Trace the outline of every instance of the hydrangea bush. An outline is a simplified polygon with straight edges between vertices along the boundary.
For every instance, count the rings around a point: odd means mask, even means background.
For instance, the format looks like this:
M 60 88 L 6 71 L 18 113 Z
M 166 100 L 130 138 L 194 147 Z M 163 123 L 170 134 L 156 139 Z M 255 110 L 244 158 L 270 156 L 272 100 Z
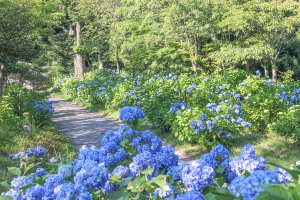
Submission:
M 299 184 L 300 167 L 296 167 L 294 171 L 283 167 L 267 171 L 265 159 L 255 156 L 255 150 L 252 145 L 247 145 L 242 149 L 241 156 L 236 158 L 231 158 L 229 150 L 220 144 L 216 146 L 207 154 L 189 164 L 185 163 L 179 163 L 179 158 L 172 146 L 163 146 L 161 139 L 148 130 L 143 131 L 135 130 L 128 126 L 120 126 L 116 131 L 110 130 L 105 133 L 101 142 L 102 146 L 98 149 L 94 146 L 82 146 L 75 160 L 65 160 L 52 157 L 48 163 L 44 163 L 39 157 L 45 154 L 46 150 L 40 146 L 35 149 L 31 147 L 28 151 L 9 155 L 9 158 L 19 160 L 16 166 L 8 169 L 16 176 L 9 186 L 6 182 L 1 183 L 11 188 L 0 195 L 15 199 L 146 199 L 165 199 L 174 200 L 189 199 L 193 200 L 214 199 L 232 199 L 241 197 L 245 199 L 254 199 L 258 198 L 271 199 L 275 196 L 284 198 L 294 190 L 299 191 L 299 186 L 286 191 L 284 184 Z M 281 190 L 280 194 L 274 193 L 272 187 Z
M 266 79 L 260 76 L 260 72 L 250 76 L 246 76 L 245 72 L 241 70 L 228 70 L 223 74 L 217 74 L 212 77 L 200 76 L 196 77 L 185 75 L 178 75 L 170 74 L 165 76 L 144 73 L 142 76 L 138 75 L 129 74 L 124 71 L 118 74 L 111 70 L 98 70 L 87 73 L 83 80 L 79 80 L 70 76 L 57 79 L 55 87 L 56 90 L 61 90 L 79 101 L 88 101 L 94 104 L 99 104 L 103 105 L 108 109 L 118 110 L 126 106 L 137 107 L 144 110 L 145 115 L 153 127 L 157 127 L 165 131 L 171 130 L 173 134 L 181 140 L 204 144 L 212 147 L 219 143 L 230 145 L 230 138 L 243 131 L 248 128 L 260 130 L 270 127 L 274 123 L 281 123 L 278 113 L 283 113 L 287 112 L 290 106 L 294 106 L 299 104 L 300 84 L 297 82 L 281 82 L 273 83 L 271 79 Z M 199 118 L 203 113 L 208 117 L 200 123 Z M 289 119 L 282 122 L 292 126 L 292 120 Z

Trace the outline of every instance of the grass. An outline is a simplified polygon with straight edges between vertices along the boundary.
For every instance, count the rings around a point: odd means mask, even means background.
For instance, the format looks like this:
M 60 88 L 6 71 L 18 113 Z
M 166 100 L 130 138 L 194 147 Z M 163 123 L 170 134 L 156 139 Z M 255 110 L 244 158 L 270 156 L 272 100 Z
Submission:
M 229 149 L 232 157 L 236 157 L 240 156 L 240 153 L 243 146 L 247 144 L 250 144 L 254 146 L 256 150 L 256 155 L 265 158 L 267 162 L 271 162 L 282 165 L 286 167 L 290 167 L 291 165 L 295 165 L 296 161 L 300 159 L 299 152 L 300 154 L 300 145 L 294 144 L 292 140 L 277 135 L 266 130 L 265 133 L 259 132 L 242 132 L 232 138 L 232 145 Z M 196 144 L 191 144 L 180 141 L 169 132 L 163 132 L 159 130 L 151 128 L 146 120 L 142 120 L 137 127 L 133 127 L 140 130 L 150 129 L 158 136 L 163 139 L 165 143 L 173 146 L 179 151 L 183 153 L 192 158 L 196 159 L 200 158 L 203 154 L 209 152 L 210 149 L 204 147 Z M 94 106 L 87 102 L 77 102 L 69 96 L 65 94 L 59 93 L 54 94 L 54 95 L 74 102 L 85 107 L 118 120 L 118 111 L 111 111 L 106 109 L 102 106 Z
M 28 133 L 21 133 L 13 135 L 6 143 L 5 145 L 0 145 L 0 182 L 7 181 L 9 184 L 14 177 L 14 176 L 8 172 L 7 168 L 15 165 L 19 161 L 15 160 L 9 160 L 8 157 L 9 154 L 16 153 L 21 151 L 25 152 L 31 147 L 35 148 L 39 145 L 43 147 L 47 150 L 47 154 L 43 156 L 44 160 L 49 160 L 52 156 L 58 157 L 63 155 L 68 159 L 72 159 L 76 157 L 76 150 L 74 146 L 70 143 L 66 137 L 59 133 L 57 129 L 50 121 L 47 125 L 42 128 L 35 134 L 31 137 Z M 6 190 L 5 186 L 0 185 L 0 194 Z

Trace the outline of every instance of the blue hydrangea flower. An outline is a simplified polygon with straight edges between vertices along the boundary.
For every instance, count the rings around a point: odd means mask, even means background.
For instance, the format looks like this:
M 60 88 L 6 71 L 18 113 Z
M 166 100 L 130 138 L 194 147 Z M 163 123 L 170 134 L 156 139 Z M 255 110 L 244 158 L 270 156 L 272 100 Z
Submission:
M 58 168 L 57 172 L 58 174 L 63 176 L 65 180 L 66 179 L 67 179 L 73 176 L 74 174 L 75 176 L 75 170 L 74 170 L 72 165 L 70 164 L 61 164 Z
M 168 113 L 174 113 L 178 111 L 180 109 L 184 110 L 186 107 L 187 106 L 183 103 L 173 103 L 173 107 L 171 107 Z
M 196 89 L 196 84 L 194 82 L 192 85 L 188 87 L 188 94 L 192 94 L 190 93 L 192 92 L 195 87 Z
M 214 170 L 212 167 L 208 166 L 207 166 L 205 162 L 200 163 L 198 162 L 193 162 L 192 164 L 183 168 L 182 173 L 182 179 L 185 186 L 189 189 L 193 189 L 201 192 L 204 188 L 208 186 L 213 182 L 214 174 Z
M 175 190 L 175 189 L 172 185 L 168 183 L 169 187 L 169 190 L 163 190 L 162 188 L 158 188 L 154 191 L 154 195 L 155 194 L 162 198 L 163 199 L 167 198 L 172 196 Z
M 199 159 L 203 161 L 207 164 L 207 165 L 215 169 L 218 165 L 218 162 L 210 155 L 212 154 L 203 154 L 201 158 Z M 198 160 L 194 161 L 197 162 L 198 162 Z
M 248 144 L 246 146 L 245 144 L 243 148 L 242 149 L 241 154 L 241 158 L 246 159 L 244 160 L 249 159 L 253 159 L 255 156 L 255 149 L 252 145 Z
M 75 187 L 74 185 L 76 199 L 81 200 L 92 200 L 92 195 L 84 185 L 80 184 L 75 184 Z
M 22 199 L 42 199 L 43 195 L 44 197 L 45 191 L 44 187 L 38 184 L 36 185 L 31 187 L 27 189 L 24 193 L 24 195 L 22 195 Z
M 259 69 L 258 71 L 257 69 L 256 74 L 257 76 L 261 77 L 262 75 Z
M 244 176 L 238 176 L 234 179 L 233 179 L 228 187 L 228 189 L 230 193 L 231 194 L 237 198 L 241 197 L 242 191 L 241 192 L 244 182 L 244 181 L 246 177 Z
M 217 164 L 222 164 L 220 163 L 224 161 L 224 160 L 229 159 L 230 155 L 229 150 L 222 145 L 220 144 L 219 144 L 213 148 L 210 152 L 211 157 L 219 163 Z
M 206 118 L 206 114 L 202 113 L 200 116 L 200 118 L 201 120 L 205 120 Z
M 165 167 L 167 169 L 172 166 L 174 166 L 178 165 L 178 162 L 179 156 L 175 154 L 175 150 L 174 147 L 170 146 L 166 146 L 162 148 L 161 151 L 156 152 L 155 154 L 156 162 L 157 162 L 159 166 Z
M 123 120 L 128 122 L 132 122 L 139 118 L 142 119 L 144 118 L 144 112 L 137 107 L 134 107 L 127 106 L 123 107 L 120 111 L 119 116 L 120 120 Z
M 182 169 L 186 166 L 190 164 L 187 163 L 180 163 L 182 164 L 172 166 L 168 168 L 167 174 L 171 174 L 173 178 L 175 181 L 182 180 Z
M 152 176 L 153 176 L 157 175 L 158 171 L 157 170 L 160 166 L 160 164 L 159 164 L 154 156 L 154 155 L 147 151 L 140 153 L 133 157 L 133 161 L 129 166 L 129 167 L 131 171 L 131 175 L 134 179 L 140 170 L 144 170 L 148 168 L 152 168 L 155 170 L 152 174 Z
M 95 188 L 93 189 L 97 190 L 104 186 L 105 182 L 108 180 L 108 176 L 109 172 L 107 168 L 106 167 L 97 165 L 96 163 L 90 162 L 90 164 L 86 165 L 78 172 L 77 172 L 75 177 L 74 178 L 75 185 L 81 184 L 85 186 L 91 188 Z
M 59 185 L 63 184 L 64 183 L 64 179 L 63 176 L 56 174 L 51 174 L 53 175 L 49 175 L 49 176 L 46 180 L 44 186 L 45 192 L 45 196 L 46 196 L 51 199 L 51 198 L 55 199 L 54 189 Z
M 124 149 L 118 145 L 113 142 L 109 142 L 104 146 L 102 146 L 99 152 L 99 162 L 101 163 L 105 163 L 106 166 L 109 166 L 114 165 L 123 160 L 126 158 L 126 153 Z
M 291 175 L 285 170 L 281 168 L 276 167 L 275 166 L 274 171 L 277 175 L 277 178 L 280 183 L 282 183 L 282 184 L 287 182 L 288 181 L 293 181 L 293 179 Z
M 292 95 L 290 99 L 292 100 L 290 101 L 296 101 L 297 99 L 298 98 L 294 95 L 293 96 Z
M 260 193 L 264 191 L 260 186 L 262 184 L 278 184 L 279 182 L 277 178 L 277 174 L 274 172 L 269 170 L 263 171 L 265 170 L 256 170 L 258 171 L 254 171 L 248 178 L 244 179 L 242 189 L 241 188 L 243 199 L 248 200 L 252 200 L 256 198 Z
M 132 140 L 132 143 L 133 147 L 137 149 L 139 153 L 141 153 L 145 151 L 149 151 L 152 153 L 154 153 L 160 151 L 162 146 L 162 140 L 158 137 L 154 135 L 151 131 L 147 130 L 143 132 L 141 136 L 138 136 Z
M 59 185 L 54 189 L 54 193 L 56 197 L 55 199 L 70 199 L 74 198 L 75 192 L 74 184 L 72 183 L 65 183 L 60 185 Z
M 190 123 L 190 127 L 192 130 L 196 130 L 197 129 L 197 125 L 194 120 L 191 120 Z
M 48 172 L 43 168 L 37 168 L 35 174 L 39 177 L 41 177 L 48 174 Z
M 111 130 L 107 130 L 109 131 L 106 131 L 102 139 L 102 145 L 103 147 L 106 143 L 111 142 L 113 142 L 117 144 L 119 144 L 119 142 L 123 139 L 120 136 L 113 131 Z
M 183 194 L 179 195 L 178 194 L 174 200 L 204 200 L 204 196 L 198 191 L 194 190 L 190 190 L 192 191 L 189 191 Z

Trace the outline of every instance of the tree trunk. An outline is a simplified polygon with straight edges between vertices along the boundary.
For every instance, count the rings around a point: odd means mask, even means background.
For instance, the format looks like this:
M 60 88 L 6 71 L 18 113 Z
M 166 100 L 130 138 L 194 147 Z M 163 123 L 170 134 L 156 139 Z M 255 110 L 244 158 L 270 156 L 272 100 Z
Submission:
M 118 55 L 118 46 L 116 49 L 116 65 L 118 74 L 120 74 L 120 69 Z
M 198 76 L 199 75 L 197 67 L 197 61 L 191 61 L 192 66 L 194 73 L 195 76 Z
M 224 61 L 222 61 L 221 64 L 223 73 L 227 72 L 226 71 Z
M 246 71 L 248 77 L 250 74 L 250 68 L 248 59 L 246 59 Z
M 0 64 L 0 100 L 2 97 L 4 84 L 5 80 L 3 74 L 2 75 L 2 71 L 4 67 L 4 65 L 2 64 Z
M 74 77 L 77 77 L 78 75 L 77 64 L 76 60 L 76 56 L 75 55 L 74 62 Z
M 276 68 L 273 68 L 272 66 L 272 80 L 275 84 L 277 81 L 277 72 Z
M 103 68 L 102 54 L 100 53 L 98 53 L 98 60 L 99 66 L 98 67 L 99 69 L 103 69 L 104 67 Z
M 76 62 L 74 63 L 75 67 L 75 71 L 77 71 L 77 76 L 80 80 L 81 79 L 84 77 L 84 56 L 82 50 L 80 48 L 82 47 L 81 38 L 81 24 L 80 22 L 76 22 L 76 43 L 77 47 L 79 47 L 76 53 Z M 76 72 L 75 73 L 76 75 Z
M 262 64 L 263 70 L 264 68 L 264 73 L 266 77 L 269 77 L 269 73 L 268 68 L 265 64 Z
M 277 71 L 276 60 L 274 59 L 271 60 L 272 70 L 272 79 L 275 84 L 277 81 Z

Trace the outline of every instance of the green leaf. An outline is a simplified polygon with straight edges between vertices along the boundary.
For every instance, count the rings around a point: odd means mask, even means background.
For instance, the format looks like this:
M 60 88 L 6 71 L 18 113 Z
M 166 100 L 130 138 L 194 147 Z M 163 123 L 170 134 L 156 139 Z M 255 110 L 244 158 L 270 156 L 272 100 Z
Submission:
M 143 176 L 143 177 L 140 176 L 135 179 L 135 180 L 128 184 L 127 189 L 127 190 L 131 190 L 133 192 L 140 192 L 140 191 L 143 187 L 146 181 L 146 177 Z
M 141 193 L 137 194 L 139 195 L 136 195 L 134 199 L 137 200 L 148 200 L 147 196 Z
M 129 194 L 127 192 L 121 191 L 115 191 L 111 192 L 106 195 L 109 199 L 114 200 L 125 200 L 129 199 Z
M 14 199 L 10 196 L 1 195 L 0 198 L 0 200 L 12 200 Z
M 218 185 L 222 186 L 225 182 L 225 178 L 223 176 L 221 177 L 216 178 L 216 183 L 217 181 Z
M 111 177 L 109 181 L 110 183 L 115 184 L 119 182 L 119 177 L 115 175 Z
M 22 175 L 21 174 L 21 172 L 20 168 L 14 167 L 8 167 L 8 171 L 12 174 L 18 176 Z
M 290 190 L 283 184 L 262 184 L 261 187 L 272 196 L 272 200 L 273 198 L 273 196 L 279 198 L 277 199 L 289 200 L 293 200 L 293 196 L 292 195 L 291 190 Z
M 131 181 L 131 177 L 127 177 L 129 178 L 123 178 L 120 183 L 120 188 L 121 188 L 128 185 Z
M 7 183 L 7 180 L 3 182 L 1 182 L 1 186 L 2 185 L 7 188 L 11 188 L 11 185 Z
M 170 190 L 170 188 L 165 179 L 154 179 L 153 182 L 158 185 L 158 186 L 164 190 Z
M 140 174 L 148 175 L 152 174 L 154 170 L 153 168 L 149 168 L 140 172 L 142 173 Z
M 220 165 L 216 168 L 216 172 L 222 174 L 224 172 L 225 168 L 224 166 Z
M 36 164 L 33 163 L 27 166 L 26 168 L 26 172 L 28 172 L 30 169 L 39 164 L 41 164 L 41 162 Z
M 256 200 L 271 200 L 270 197 L 269 193 L 268 193 L 265 191 L 261 193 L 256 197 Z
M 31 187 L 36 185 L 36 183 L 31 183 L 33 184 L 29 184 L 21 188 L 22 191 L 24 191 Z
M 211 193 L 208 193 L 204 195 L 205 200 L 216 200 L 215 196 Z

